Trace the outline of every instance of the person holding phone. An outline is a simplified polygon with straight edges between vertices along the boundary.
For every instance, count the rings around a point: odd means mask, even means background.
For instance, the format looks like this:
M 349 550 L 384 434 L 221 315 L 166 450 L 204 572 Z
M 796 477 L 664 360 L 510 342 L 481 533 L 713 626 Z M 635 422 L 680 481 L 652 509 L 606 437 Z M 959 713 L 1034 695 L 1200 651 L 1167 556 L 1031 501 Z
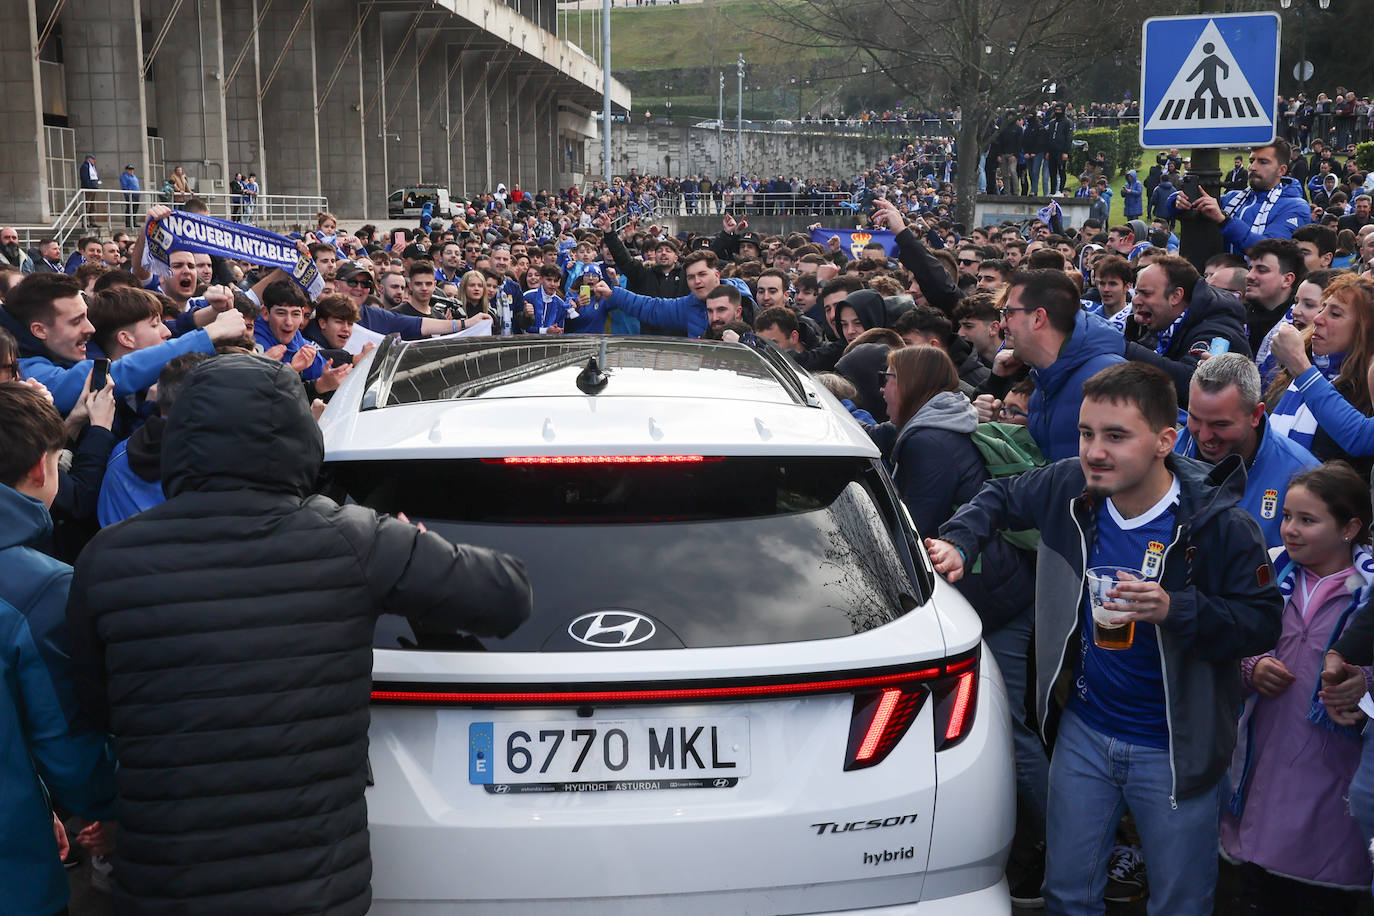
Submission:
M 1291 239 L 1293 232 L 1310 221 L 1311 211 L 1299 183 L 1286 176 L 1292 149 L 1286 141 L 1277 139 L 1271 143 L 1251 149 L 1249 182 L 1247 189 L 1227 192 L 1218 200 L 1199 187 L 1176 192 L 1165 201 L 1160 213 L 1167 220 L 1187 214 L 1192 218 L 1208 219 L 1218 224 L 1228 251 L 1239 255 L 1264 238 Z

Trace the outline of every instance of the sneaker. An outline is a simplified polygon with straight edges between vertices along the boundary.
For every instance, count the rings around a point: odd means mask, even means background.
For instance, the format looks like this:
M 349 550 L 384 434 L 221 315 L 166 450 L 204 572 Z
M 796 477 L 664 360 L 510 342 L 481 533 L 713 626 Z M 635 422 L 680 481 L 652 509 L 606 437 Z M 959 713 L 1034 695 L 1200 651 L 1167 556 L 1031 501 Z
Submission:
M 1115 845 L 1112 851 L 1104 900 L 1108 902 L 1121 903 L 1139 901 L 1148 897 L 1148 888 L 1146 868 L 1141 849 L 1134 846 Z
M 111 884 L 110 875 L 113 868 L 105 856 L 96 855 L 91 857 L 91 866 L 90 881 L 92 889 L 98 892 L 106 894 L 111 894 Z
M 1016 907 L 1031 909 L 1044 909 L 1042 890 L 1044 879 L 1044 860 L 1042 856 L 1036 864 L 1023 874 L 1021 878 L 1011 889 L 1011 902 Z

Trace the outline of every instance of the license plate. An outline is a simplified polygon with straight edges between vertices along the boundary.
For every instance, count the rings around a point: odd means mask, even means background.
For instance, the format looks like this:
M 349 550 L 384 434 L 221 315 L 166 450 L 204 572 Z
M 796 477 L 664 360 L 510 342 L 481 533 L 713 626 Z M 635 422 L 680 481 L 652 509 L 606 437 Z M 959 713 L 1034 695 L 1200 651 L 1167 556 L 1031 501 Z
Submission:
M 542 722 L 476 722 L 469 725 L 469 782 L 493 794 L 544 792 L 629 791 L 683 788 L 731 788 L 750 772 L 748 717 L 715 717 L 707 719 L 631 719 Z

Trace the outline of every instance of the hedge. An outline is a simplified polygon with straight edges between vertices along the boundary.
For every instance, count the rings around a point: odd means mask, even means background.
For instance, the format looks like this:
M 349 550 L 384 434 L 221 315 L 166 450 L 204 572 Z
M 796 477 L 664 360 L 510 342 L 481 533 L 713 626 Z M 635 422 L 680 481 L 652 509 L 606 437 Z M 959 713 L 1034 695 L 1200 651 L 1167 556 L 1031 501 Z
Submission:
M 1374 142 L 1366 142 L 1357 144 L 1354 157 L 1361 171 L 1367 173 L 1374 169 Z
M 1085 146 L 1075 145 L 1069 156 L 1068 177 L 1072 181 L 1083 171 L 1090 156 L 1100 150 L 1106 153 L 1108 165 L 1105 177 L 1111 179 L 1127 170 L 1136 168 L 1143 153 L 1138 140 L 1138 126 L 1132 123 L 1113 128 L 1106 127 L 1082 130 L 1075 132 L 1075 140 L 1085 142 Z

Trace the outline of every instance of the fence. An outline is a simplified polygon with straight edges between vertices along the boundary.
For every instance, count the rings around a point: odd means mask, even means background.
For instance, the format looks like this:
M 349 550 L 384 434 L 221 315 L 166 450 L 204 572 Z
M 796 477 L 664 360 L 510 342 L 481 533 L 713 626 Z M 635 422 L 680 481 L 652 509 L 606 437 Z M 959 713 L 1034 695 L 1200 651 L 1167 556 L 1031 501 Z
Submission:
M 89 232 L 108 236 L 121 229 L 141 229 L 146 211 L 155 204 L 177 206 L 181 203 L 157 191 L 130 192 L 99 189 L 79 189 L 51 226 L 16 226 L 22 247 L 30 247 L 42 238 L 53 237 L 66 250 L 70 248 L 74 239 Z M 282 233 L 314 229 L 317 212 L 328 209 L 328 198 L 315 196 L 259 195 L 251 204 L 242 196 L 223 193 L 204 193 L 193 195 L 207 204 L 210 215 L 226 219 L 232 219 Z
M 714 215 L 728 213 L 734 215 L 837 215 L 853 211 L 850 195 L 840 192 L 818 192 L 811 194 L 748 192 L 737 194 L 728 189 L 723 196 L 692 194 L 662 194 L 638 214 L 642 223 L 654 216 Z

